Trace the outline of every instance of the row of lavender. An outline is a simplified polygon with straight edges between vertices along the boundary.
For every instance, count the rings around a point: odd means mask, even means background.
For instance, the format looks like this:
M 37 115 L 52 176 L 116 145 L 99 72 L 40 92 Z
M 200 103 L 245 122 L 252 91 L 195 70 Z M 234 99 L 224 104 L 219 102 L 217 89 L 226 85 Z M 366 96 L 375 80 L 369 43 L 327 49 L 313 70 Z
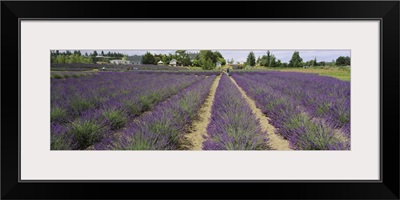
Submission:
M 131 119 L 152 108 L 152 106 L 164 100 L 177 93 L 181 90 L 206 77 L 205 76 L 165 75 L 154 76 L 144 74 L 128 73 L 103 73 L 95 76 L 83 77 L 77 79 L 51 80 L 51 149 L 85 149 L 99 141 L 104 137 L 124 128 Z
M 350 84 L 333 78 L 301 73 L 266 72 L 261 73 L 238 75 L 232 75 L 239 86 L 243 88 L 250 97 L 255 100 L 258 107 L 271 118 L 271 122 L 277 129 L 280 134 L 289 141 L 291 148 L 302 150 L 341 150 L 350 148 Z
M 149 74 L 156 75 L 164 74 L 175 75 L 203 75 L 208 76 L 215 75 L 219 75 L 222 73 L 219 71 L 196 71 L 192 70 L 180 71 L 156 70 L 158 71 L 152 70 L 140 70 L 142 71 L 128 72 L 118 72 L 121 73 L 142 74 L 146 74 L 151 75 Z M 103 74 L 103 73 L 108 74 L 116 74 L 116 72 L 100 71 L 95 71 L 97 72 L 91 71 L 79 71 L 81 72 L 73 71 L 52 71 L 51 74 L 51 78 L 60 79 L 72 78 L 76 78 L 84 76 Z
M 187 70 L 186 68 L 182 67 L 176 67 L 155 65 L 149 64 L 135 65 L 131 64 L 127 65 L 107 64 L 97 64 L 77 63 L 52 63 L 51 66 L 51 70 L 58 71 L 77 71 L 90 70 L 97 69 L 101 70 L 104 66 L 105 67 L 107 71 L 112 70 L 124 71 L 131 70 L 169 70 L 173 71 L 182 70 Z
M 227 75 L 222 75 L 218 88 L 217 88 L 215 97 L 212 108 L 211 118 L 207 128 L 208 136 L 205 136 L 205 140 L 203 143 L 203 150 L 255 150 L 266 149 L 267 138 L 266 137 L 266 133 L 262 131 L 259 121 L 256 118 L 251 109 L 237 87 L 233 83 L 228 77 Z
M 100 142 L 94 145 L 96 150 L 174 150 L 179 149 L 181 139 L 185 133 L 188 125 L 196 118 L 198 111 L 208 95 L 211 86 L 215 79 L 215 75 L 214 75 L 192 85 L 169 99 L 155 106 L 153 110 L 140 116 L 130 124 L 126 128 L 121 135 L 115 135 L 105 138 Z
M 97 72 L 77 71 L 62 71 L 56 72 L 52 71 L 50 76 L 53 80 L 53 78 L 57 79 L 70 78 L 78 78 L 83 76 L 87 76 L 99 74 Z

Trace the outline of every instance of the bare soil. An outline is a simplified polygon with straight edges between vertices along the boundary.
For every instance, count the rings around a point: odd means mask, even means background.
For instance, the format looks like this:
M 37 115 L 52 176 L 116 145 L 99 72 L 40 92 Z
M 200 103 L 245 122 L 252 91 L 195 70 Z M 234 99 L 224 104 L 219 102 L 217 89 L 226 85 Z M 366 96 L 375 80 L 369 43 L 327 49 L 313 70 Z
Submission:
M 199 109 L 198 114 L 198 118 L 195 120 L 193 122 L 189 128 L 188 132 L 184 137 L 181 142 L 181 145 L 180 150 L 202 150 L 203 136 L 207 134 L 207 130 L 206 129 L 209 123 L 211 115 L 211 110 L 213 103 L 217 87 L 218 87 L 221 76 L 217 76 L 212 85 L 209 94 L 201 108 Z
M 261 128 L 263 132 L 267 132 L 266 138 L 267 136 L 269 139 L 269 141 L 267 145 L 270 149 L 275 150 L 291 150 L 289 146 L 289 142 L 281 137 L 280 135 L 275 134 L 276 128 L 269 123 L 269 118 L 264 114 L 262 112 L 258 107 L 257 109 L 255 102 L 250 98 L 247 95 L 244 91 L 236 82 L 231 76 L 230 78 L 231 80 L 234 84 L 240 91 L 255 115 L 256 117 L 260 122 Z

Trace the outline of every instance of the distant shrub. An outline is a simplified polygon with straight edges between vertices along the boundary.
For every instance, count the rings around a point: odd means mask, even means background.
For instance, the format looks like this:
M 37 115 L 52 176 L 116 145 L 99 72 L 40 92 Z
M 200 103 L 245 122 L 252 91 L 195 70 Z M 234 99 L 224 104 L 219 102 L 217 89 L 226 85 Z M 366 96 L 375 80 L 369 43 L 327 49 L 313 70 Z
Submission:
M 52 73 L 51 78 L 61 79 L 64 77 L 62 75 L 58 74 L 53 74 Z

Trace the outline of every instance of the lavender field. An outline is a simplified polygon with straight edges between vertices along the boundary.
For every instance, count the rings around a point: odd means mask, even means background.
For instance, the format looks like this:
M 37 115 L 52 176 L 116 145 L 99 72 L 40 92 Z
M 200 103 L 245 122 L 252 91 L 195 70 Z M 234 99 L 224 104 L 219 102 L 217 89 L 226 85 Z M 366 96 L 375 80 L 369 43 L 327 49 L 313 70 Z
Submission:
M 129 72 L 63 73 L 51 74 L 51 120 L 50 127 L 51 133 L 50 150 L 289 150 L 350 150 L 350 82 L 344 81 L 329 77 L 303 73 L 266 71 L 237 73 L 233 73 L 229 77 L 225 73 L 211 72 L 163 72 L 151 71 Z

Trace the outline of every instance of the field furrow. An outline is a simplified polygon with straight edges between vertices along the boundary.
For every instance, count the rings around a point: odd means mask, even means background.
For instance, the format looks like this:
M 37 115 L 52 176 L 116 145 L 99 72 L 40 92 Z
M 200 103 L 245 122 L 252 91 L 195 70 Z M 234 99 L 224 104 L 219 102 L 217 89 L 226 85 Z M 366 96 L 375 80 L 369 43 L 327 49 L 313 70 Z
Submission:
M 208 95 L 211 86 L 214 81 L 215 77 L 214 75 L 193 84 L 179 93 L 173 96 L 167 100 L 155 106 L 153 110 L 138 117 L 133 123 L 129 124 L 120 137 L 106 137 L 99 143 L 95 145 L 95 150 L 105 150 L 109 149 L 118 150 L 172 150 L 176 149 L 180 146 L 179 142 L 186 132 L 189 124 L 194 120 L 197 114 L 198 110 L 204 102 Z
M 276 130 L 274 126 L 269 123 L 269 118 L 264 114 L 262 112 L 259 108 L 257 108 L 256 104 L 252 99 L 248 97 L 244 90 L 236 83 L 235 79 L 231 78 L 231 80 L 239 90 L 243 96 L 246 100 L 252 111 L 256 117 L 256 119 L 260 121 L 260 126 L 261 124 L 262 131 L 267 133 L 267 137 L 269 138 L 268 143 L 269 148 L 273 150 L 291 150 L 289 146 L 289 142 L 281 137 L 281 136 L 276 134 Z
M 207 126 L 209 123 L 211 115 L 211 110 L 215 96 L 216 90 L 219 84 L 219 83 L 221 76 L 218 76 L 212 85 L 208 96 L 201 108 L 199 109 L 198 114 L 198 119 L 194 120 L 188 131 L 188 132 L 183 139 L 181 149 L 186 150 L 201 150 L 204 139 L 203 137 L 207 134 Z
M 81 89 L 71 86 L 69 82 L 64 83 L 66 88 L 74 88 L 74 92 L 63 95 L 63 100 L 60 100 L 52 106 L 51 149 L 57 150 L 76 149 L 84 149 L 98 142 L 104 137 L 113 133 L 124 127 L 135 117 L 148 110 L 151 110 L 154 105 L 161 102 L 185 88 L 200 80 L 205 78 L 205 76 L 188 76 L 184 75 L 166 76 L 155 77 L 147 75 L 140 75 L 126 74 L 125 75 L 120 74 L 118 79 L 114 79 L 107 77 L 108 82 L 110 86 L 105 87 L 99 86 L 103 82 L 90 80 L 84 84 L 78 81 L 78 83 Z M 89 89 L 91 88 L 96 92 L 97 96 L 93 97 Z M 93 101 L 93 99 L 103 99 L 99 101 Z M 94 83 L 98 83 L 94 86 L 89 85 Z M 70 112 L 61 112 L 65 109 Z
M 349 143 L 339 138 L 335 133 L 335 129 L 332 123 L 310 116 L 303 110 L 298 102 L 304 100 L 302 99 L 298 100 L 284 92 L 282 92 L 283 88 L 274 83 L 275 79 L 267 74 L 262 75 L 264 76 L 252 75 L 234 75 L 233 77 L 237 83 L 256 103 L 258 108 L 262 110 L 264 114 L 269 116 L 273 125 L 277 128 L 279 134 L 281 135 L 289 141 L 291 148 L 299 150 L 338 150 L 349 149 Z M 302 91 L 297 92 L 298 95 L 303 95 L 308 92 L 304 87 Z M 286 77 L 286 82 L 290 82 L 290 78 Z M 279 81 L 281 85 L 285 83 Z M 296 87 L 292 85 L 289 87 Z

